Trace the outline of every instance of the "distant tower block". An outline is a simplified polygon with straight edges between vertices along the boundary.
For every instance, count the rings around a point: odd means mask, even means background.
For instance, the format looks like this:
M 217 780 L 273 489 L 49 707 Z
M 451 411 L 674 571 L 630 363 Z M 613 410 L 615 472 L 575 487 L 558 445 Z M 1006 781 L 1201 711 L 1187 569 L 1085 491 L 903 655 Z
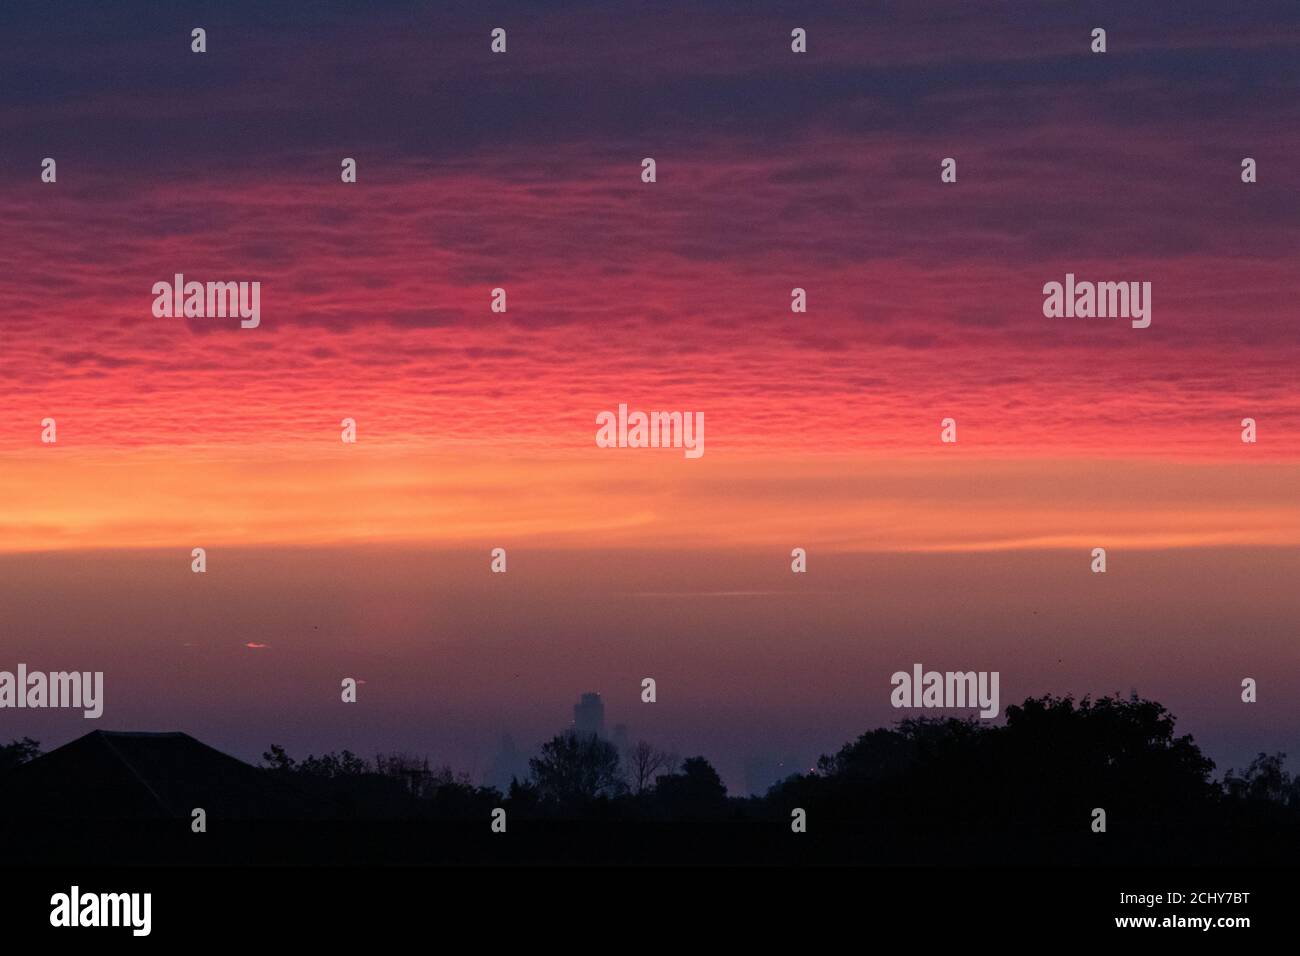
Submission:
M 574 707 L 574 730 L 578 735 L 604 737 L 604 709 L 602 700 L 598 693 L 584 693 L 578 703 Z

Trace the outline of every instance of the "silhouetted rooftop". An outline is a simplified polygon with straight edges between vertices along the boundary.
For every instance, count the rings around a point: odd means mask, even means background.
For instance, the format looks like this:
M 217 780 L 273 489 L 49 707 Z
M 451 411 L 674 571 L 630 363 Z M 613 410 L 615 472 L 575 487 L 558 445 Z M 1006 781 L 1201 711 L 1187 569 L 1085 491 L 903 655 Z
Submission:
M 93 731 L 0 777 L 0 811 L 20 819 L 125 819 L 146 820 L 190 818 L 193 808 L 203 808 L 209 816 L 230 819 L 302 818 L 315 815 L 319 801 L 281 777 L 238 760 L 180 732 L 125 732 Z

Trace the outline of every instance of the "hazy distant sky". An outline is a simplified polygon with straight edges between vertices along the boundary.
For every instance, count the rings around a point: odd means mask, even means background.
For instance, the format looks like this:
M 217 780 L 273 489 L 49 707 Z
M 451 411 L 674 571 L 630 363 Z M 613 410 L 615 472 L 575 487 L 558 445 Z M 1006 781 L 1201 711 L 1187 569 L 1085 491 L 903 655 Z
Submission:
M 1243 675 L 1294 684 L 1295 568 L 1300 541 L 1300 188 L 1300 8 L 1294 3 L 717 3 L 6 3 L 0 10 L 0 513 L 0 664 L 84 668 L 99 654 L 114 664 L 106 726 L 188 730 L 248 756 L 270 740 L 371 751 L 392 741 L 479 761 L 505 730 L 530 747 L 589 689 L 605 693 L 611 717 L 716 757 L 735 787 L 745 753 L 810 756 L 892 716 L 879 675 L 913 660 L 1002 670 L 1004 692 L 1143 690 L 1236 756 L 1291 739 L 1266 682 L 1253 710 L 1233 690 Z M 596 448 L 594 416 L 619 405 L 705 412 L 706 455 Z M 262 327 L 243 331 L 236 320 L 153 318 L 151 286 L 180 272 L 190 279 L 261 281 Z M 1043 317 L 1041 286 L 1070 272 L 1082 279 L 1152 282 L 1152 323 Z M 360 715 L 329 703 L 340 675 L 370 669 Z M 666 676 L 653 714 L 629 694 L 649 666 Z M 488 577 L 491 547 L 511 549 L 508 575 Z M 1087 573 L 1088 550 L 1111 549 L 1106 578 Z M 810 549 L 807 578 L 788 574 L 793 546 Z M 206 578 L 187 570 L 193 546 L 210 548 Z M 939 445 L 939 420 L 957 419 L 959 444 Z M 0 712 L 0 739 L 35 719 Z M 510 52 L 493 57 L 488 32 L 506 27 Z M 1094 26 L 1108 29 L 1108 54 L 1087 52 Z M 808 55 L 790 53 L 792 27 L 808 29 Z M 58 445 L 39 443 L 42 418 L 58 420 Z M 189 53 L 192 27 L 208 29 L 208 53 Z M 358 184 L 338 181 L 342 157 L 358 160 Z M 508 289 L 509 313 L 488 311 L 494 286 Z M 957 158 L 958 183 L 940 184 L 939 161 Z M 808 314 L 790 314 L 792 287 L 807 289 Z M 64 739 L 89 727 L 46 714 Z M 357 445 L 338 441 L 343 417 L 358 421 Z M 1245 416 L 1258 420 L 1259 444 L 1239 441 Z M 58 184 L 38 180 L 45 156 L 58 160 Z M 1258 161 L 1259 183 L 1239 181 L 1244 156 Z M 658 183 L 639 181 L 645 156 L 657 159 Z

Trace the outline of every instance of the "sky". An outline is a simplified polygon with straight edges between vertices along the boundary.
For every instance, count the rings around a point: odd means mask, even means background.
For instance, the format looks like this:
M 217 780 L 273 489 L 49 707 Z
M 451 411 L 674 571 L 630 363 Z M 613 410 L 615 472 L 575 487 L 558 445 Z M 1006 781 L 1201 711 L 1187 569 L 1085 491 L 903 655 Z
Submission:
M 119 729 L 184 729 L 248 758 L 273 738 L 309 749 L 404 747 L 482 769 L 503 732 L 528 747 L 565 723 L 580 692 L 600 689 L 612 714 L 683 751 L 705 750 L 739 789 L 746 760 L 801 763 L 890 718 L 887 677 L 924 648 L 937 666 L 994 668 L 1023 693 L 1141 691 L 1168 703 L 1221 763 L 1294 742 L 1300 718 L 1239 702 L 1238 678 L 1259 671 L 1294 693 L 1294 570 L 1300 544 L 1300 325 L 1296 325 L 1300 12 L 1294 4 L 834 3 L 143 3 L 51 3 L 0 8 L 0 337 L 0 590 L 6 598 L 0 664 L 88 668 L 87 657 L 111 661 L 107 722 Z M 705 413 L 705 454 L 596 447 L 595 414 L 619 406 Z M 1152 323 L 1043 316 L 1043 284 L 1070 274 L 1092 281 L 1151 281 Z M 152 286 L 179 273 L 196 280 L 261 282 L 261 322 L 154 317 Z M 59 743 L 86 728 L 61 716 L 2 713 L 0 738 L 35 727 Z M 360 666 L 374 672 L 352 714 L 329 688 Z M 641 670 L 671 675 L 653 711 L 638 702 Z M 297 723 L 243 698 L 253 688 L 275 688 Z M 807 577 L 789 574 L 791 548 L 809 549 Z M 509 573 L 490 577 L 487 553 L 507 548 Z M 189 573 L 191 548 L 210 550 L 207 576 Z M 1097 546 L 1111 556 L 1105 581 L 1087 570 Z M 1107 29 L 1107 53 L 1089 53 L 1092 28 Z M 492 28 L 507 29 L 507 53 L 489 52 Z M 808 53 L 790 52 L 792 28 L 807 29 Z M 957 159 L 957 183 L 940 183 L 942 158 Z M 357 183 L 339 181 L 342 158 L 357 159 Z M 209 51 L 190 53 L 190 30 L 202 26 Z M 945 417 L 957 420 L 957 444 L 938 441 Z M 42 158 L 57 159 L 57 183 L 40 181 Z M 790 312 L 793 287 L 807 290 L 808 312 Z M 508 290 L 506 314 L 489 310 L 494 287 Z M 357 443 L 340 442 L 341 419 L 357 421 Z M 1257 160 L 1258 182 L 1241 182 L 1242 158 Z M 1244 417 L 1257 420 L 1258 443 L 1240 441 Z M 657 182 L 641 182 L 642 158 L 656 159 Z M 44 418 L 57 421 L 57 443 L 40 442 Z

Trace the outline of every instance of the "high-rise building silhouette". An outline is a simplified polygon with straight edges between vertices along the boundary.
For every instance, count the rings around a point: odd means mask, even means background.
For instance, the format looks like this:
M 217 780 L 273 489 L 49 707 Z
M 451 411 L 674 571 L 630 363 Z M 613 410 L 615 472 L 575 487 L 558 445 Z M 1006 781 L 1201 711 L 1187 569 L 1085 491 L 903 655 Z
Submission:
M 593 735 L 604 738 L 604 710 L 603 703 L 598 693 L 590 692 L 582 694 L 580 700 L 574 707 L 574 721 L 573 728 L 575 732 L 581 735 Z

